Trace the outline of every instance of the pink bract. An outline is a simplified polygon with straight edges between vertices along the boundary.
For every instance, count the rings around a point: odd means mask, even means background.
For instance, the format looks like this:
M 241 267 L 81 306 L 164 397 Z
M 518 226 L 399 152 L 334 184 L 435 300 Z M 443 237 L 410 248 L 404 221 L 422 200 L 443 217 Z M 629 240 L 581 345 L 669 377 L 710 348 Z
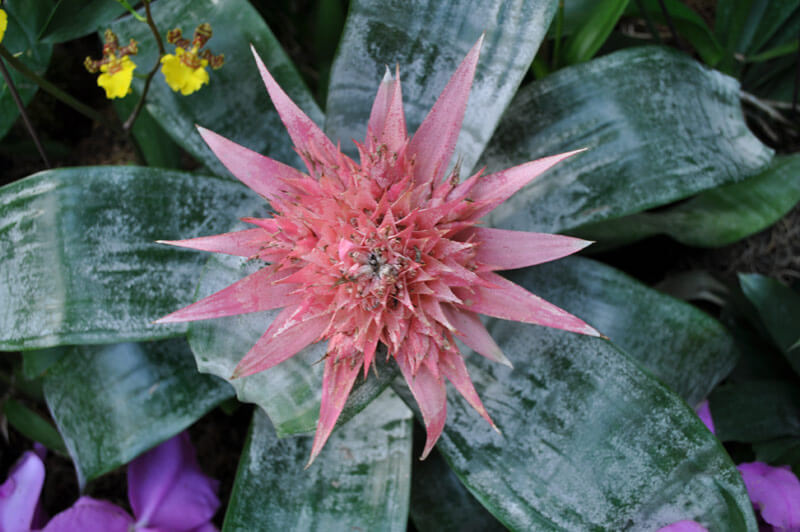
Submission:
M 256 228 L 237 232 L 164 243 L 264 260 L 269 265 L 223 290 L 159 320 L 160 323 L 197 320 L 282 308 L 274 322 L 239 363 L 233 376 L 244 377 L 273 367 L 312 343 L 327 339 L 321 407 L 310 463 L 317 456 L 332 430 L 359 373 L 366 376 L 381 342 L 397 363 L 420 407 L 428 435 L 422 458 L 426 457 L 439 437 L 446 419 L 445 377 L 487 421 L 494 426 L 472 384 L 454 338 L 492 360 L 509 364 L 476 313 L 598 336 L 597 331 L 579 319 L 496 274 L 496 270 L 524 267 L 561 258 L 587 246 L 587 241 L 564 236 L 493 229 L 478 226 L 484 216 L 540 174 L 580 150 L 540 159 L 485 176 L 479 172 L 460 183 L 457 169 L 447 173 L 459 133 L 482 42 L 482 37 L 467 55 L 412 138 L 407 135 L 399 77 L 388 73 L 379 87 L 369 120 L 366 140 L 358 146 L 360 165 L 342 153 L 279 87 L 254 50 L 255 58 L 268 92 L 307 169 L 307 174 L 247 149 L 205 129 L 199 131 L 212 150 L 235 176 L 269 201 L 276 214 L 268 219 L 247 218 Z

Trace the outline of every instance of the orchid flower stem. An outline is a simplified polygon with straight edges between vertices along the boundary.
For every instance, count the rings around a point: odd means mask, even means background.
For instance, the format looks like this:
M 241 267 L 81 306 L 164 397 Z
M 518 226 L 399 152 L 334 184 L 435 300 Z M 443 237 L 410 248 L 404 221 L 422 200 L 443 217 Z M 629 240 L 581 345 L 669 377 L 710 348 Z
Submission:
M 644 4 L 643 0 L 636 0 L 637 7 L 641 15 L 644 19 L 648 28 L 648 30 L 651 34 L 656 43 L 662 44 L 661 38 L 659 33 L 652 18 L 652 17 Z
M 8 62 L 10 66 L 35 83 L 43 90 L 78 112 L 93 120 L 103 124 L 112 129 L 118 127 L 109 121 L 101 114 L 92 108 L 86 105 L 31 70 L 16 58 L 0 43 L 0 56 Z
M 149 0 L 145 0 L 144 4 L 146 15 L 146 21 L 152 32 L 156 40 L 159 52 L 158 57 L 155 64 L 147 76 L 141 96 L 135 107 L 123 125 L 123 129 L 127 132 L 131 130 L 143 107 L 153 78 L 156 73 L 161 62 L 161 58 L 165 55 L 166 51 L 158 29 L 152 16 Z
M 10 75 L 2 59 L 0 59 L 0 73 L 4 79 L 9 90 L 18 108 L 26 128 L 44 162 L 46 168 L 49 169 L 52 167 L 35 130 L 28 116 L 23 103 L 21 99 Z

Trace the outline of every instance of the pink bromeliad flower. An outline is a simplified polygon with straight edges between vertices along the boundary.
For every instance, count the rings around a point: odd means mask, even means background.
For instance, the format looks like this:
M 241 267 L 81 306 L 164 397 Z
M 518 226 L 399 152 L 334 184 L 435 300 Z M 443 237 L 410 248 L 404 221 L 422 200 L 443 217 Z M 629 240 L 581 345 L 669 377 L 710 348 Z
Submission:
M 254 152 L 200 127 L 201 135 L 221 161 L 241 181 L 268 200 L 276 213 L 273 218 L 246 218 L 255 228 L 225 234 L 163 243 L 263 260 L 269 265 L 213 295 L 160 319 L 159 323 L 199 320 L 284 307 L 269 328 L 238 364 L 233 377 L 248 376 L 281 363 L 311 343 L 327 339 L 321 407 L 310 463 L 316 457 L 330 434 L 360 371 L 366 376 L 381 342 L 395 359 L 421 409 L 428 436 L 422 457 L 426 457 L 439 437 L 446 419 L 445 377 L 487 421 L 492 422 L 470 380 L 454 338 L 492 360 L 510 365 L 479 319 L 478 314 L 548 326 L 594 336 L 600 333 L 579 319 L 500 276 L 495 271 L 536 265 L 575 253 L 590 243 L 571 237 L 486 228 L 478 225 L 482 217 L 539 175 L 577 151 L 548 157 L 485 176 L 480 172 L 459 183 L 458 170 L 447 173 L 464 114 L 482 42 L 482 37 L 462 62 L 414 136 L 408 137 L 403 110 L 400 81 L 387 73 L 378 90 L 369 119 L 366 140 L 358 145 L 360 164 L 343 154 L 282 90 L 253 51 L 267 91 L 307 168 L 308 174 Z

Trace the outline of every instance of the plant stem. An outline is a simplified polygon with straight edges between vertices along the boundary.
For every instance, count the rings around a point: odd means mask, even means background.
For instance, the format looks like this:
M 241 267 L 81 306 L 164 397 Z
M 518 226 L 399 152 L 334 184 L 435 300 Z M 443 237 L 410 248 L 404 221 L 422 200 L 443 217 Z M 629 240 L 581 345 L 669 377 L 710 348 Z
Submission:
M 157 71 L 162 58 L 166 53 L 165 48 L 158 29 L 152 16 L 149 0 L 144 0 L 144 5 L 146 13 L 146 20 L 156 40 L 159 52 L 158 57 L 155 64 L 147 76 L 141 96 L 135 107 L 130 115 L 123 125 L 123 129 L 127 132 L 131 130 L 143 107 L 153 78 Z
M 31 70 L 25 65 L 17 59 L 0 43 L 0 56 L 8 61 L 9 65 L 21 74 L 35 83 L 43 90 L 75 110 L 93 120 L 101 123 L 113 129 L 117 126 L 110 122 L 100 113 L 78 100 Z
M 796 115 L 797 111 L 798 95 L 798 91 L 800 87 L 800 47 L 798 50 L 796 61 L 796 69 L 794 83 L 792 102 L 791 110 L 793 115 Z M 800 41 L 800 34 L 798 37 Z
M 18 93 L 11 77 L 2 59 L 0 59 L 0 73 L 4 79 L 9 90 L 18 108 L 26 128 L 47 168 L 49 169 L 52 167 L 45 152 L 43 147 L 33 126 L 29 119 L 23 103 Z

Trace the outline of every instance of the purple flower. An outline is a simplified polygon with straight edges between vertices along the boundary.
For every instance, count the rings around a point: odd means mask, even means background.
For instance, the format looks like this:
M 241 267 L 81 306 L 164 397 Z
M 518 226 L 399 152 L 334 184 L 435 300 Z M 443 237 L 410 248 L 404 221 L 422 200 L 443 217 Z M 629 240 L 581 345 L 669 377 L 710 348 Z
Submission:
M 705 400 L 697 406 L 695 410 L 698 416 L 703 422 L 712 434 L 715 434 L 715 429 L 713 419 L 712 419 L 708 400 Z
M 206 476 L 199 467 L 188 434 L 184 432 L 145 453 L 130 463 L 128 469 L 128 496 L 136 519 L 114 504 L 83 496 L 68 509 L 55 516 L 42 531 L 46 532 L 128 532 L 132 530 L 143 532 L 210 532 L 218 530 L 210 522 L 220 503 L 216 495 L 218 482 Z M 12 470 L 7 481 L 0 488 L 0 532 L 26 532 L 41 525 L 36 518 L 36 510 L 44 478 L 44 466 L 40 458 L 31 452 L 26 452 Z
M 774 467 L 761 462 L 743 463 L 737 466 L 742 476 L 750 498 L 754 506 L 759 509 L 762 519 L 777 531 L 800 532 L 800 482 L 788 466 Z
M 12 468 L 7 479 L 0 487 L 0 532 L 27 532 L 40 524 L 36 518 L 42 514 L 38 508 L 39 497 L 44 482 L 45 472 L 44 465 L 41 458 L 35 452 L 26 451 Z

